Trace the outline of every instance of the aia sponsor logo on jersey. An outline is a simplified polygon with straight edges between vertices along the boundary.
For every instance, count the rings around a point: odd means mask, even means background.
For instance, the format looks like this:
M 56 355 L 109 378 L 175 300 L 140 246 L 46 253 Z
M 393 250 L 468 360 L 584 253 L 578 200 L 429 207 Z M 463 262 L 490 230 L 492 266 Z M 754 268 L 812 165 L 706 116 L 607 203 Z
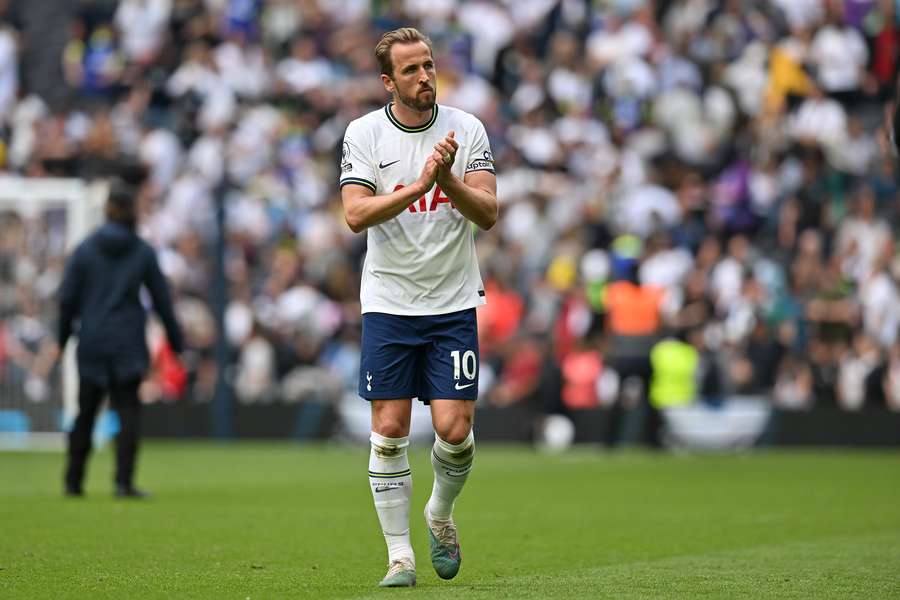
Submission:
M 443 193 L 439 185 L 435 184 L 430 201 L 426 198 L 426 195 L 421 196 L 418 200 L 410 204 L 408 208 L 409 212 L 414 213 L 418 213 L 436 211 L 441 204 L 445 203 L 449 204 L 451 208 L 456 209 L 451 200 Z M 397 184 L 393 191 L 396 191 L 405 187 L 403 184 Z

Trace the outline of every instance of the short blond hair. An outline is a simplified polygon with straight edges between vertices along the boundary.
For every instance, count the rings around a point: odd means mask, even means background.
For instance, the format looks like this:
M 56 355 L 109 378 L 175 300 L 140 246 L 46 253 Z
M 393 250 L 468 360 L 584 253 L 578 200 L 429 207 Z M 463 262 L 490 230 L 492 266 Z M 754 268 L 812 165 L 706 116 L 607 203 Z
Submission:
M 430 38 L 415 28 L 409 27 L 404 27 L 384 33 L 375 47 L 375 56 L 380 66 L 381 73 L 391 78 L 393 71 L 393 67 L 390 54 L 391 49 L 393 45 L 399 43 L 403 44 L 408 43 L 422 42 L 426 44 L 433 56 L 433 48 Z

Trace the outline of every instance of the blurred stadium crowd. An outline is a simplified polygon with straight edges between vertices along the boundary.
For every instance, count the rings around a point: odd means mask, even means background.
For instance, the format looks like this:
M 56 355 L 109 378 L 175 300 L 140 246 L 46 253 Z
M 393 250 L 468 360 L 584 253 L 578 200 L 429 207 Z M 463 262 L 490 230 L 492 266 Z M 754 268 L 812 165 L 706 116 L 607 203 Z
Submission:
M 433 38 L 438 68 L 438 100 L 478 115 L 488 130 L 497 163 L 501 219 L 492 231 L 476 233 L 489 304 L 479 310 L 482 351 L 480 402 L 494 405 L 529 404 L 543 411 L 603 405 L 648 391 L 657 406 L 746 395 L 765 396 L 777 406 L 800 409 L 824 402 L 855 410 L 866 404 L 900 409 L 900 256 L 896 251 L 899 202 L 896 167 L 884 125 L 900 58 L 900 31 L 895 0 L 504 0 L 126 0 L 61 2 L 44 14 L 32 3 L 5 2 L 0 35 L 0 164 L 4 171 L 33 176 L 95 176 L 144 164 L 149 175 L 140 189 L 141 233 L 154 244 L 172 284 L 189 347 L 190 398 L 203 402 L 213 394 L 215 325 L 210 298 L 214 270 L 215 206 L 226 171 L 227 273 L 231 298 L 225 321 L 234 363 L 227 374 L 241 403 L 287 402 L 355 396 L 359 341 L 358 282 L 366 236 L 352 234 L 344 222 L 337 183 L 341 138 L 348 121 L 387 102 L 371 50 L 382 31 L 414 23 Z M 62 230 L 39 215 L 0 213 L 0 378 L 26 386 L 39 399 L 49 366 L 41 357 L 54 332 L 54 296 L 64 262 Z M 167 397 L 165 368 L 143 390 L 147 401 Z

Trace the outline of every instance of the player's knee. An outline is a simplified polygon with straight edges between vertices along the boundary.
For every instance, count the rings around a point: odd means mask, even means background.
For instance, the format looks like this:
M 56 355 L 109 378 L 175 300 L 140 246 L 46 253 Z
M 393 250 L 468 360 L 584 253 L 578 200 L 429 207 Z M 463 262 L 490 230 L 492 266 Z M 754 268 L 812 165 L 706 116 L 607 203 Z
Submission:
M 471 424 L 465 421 L 457 421 L 441 431 L 437 432 L 438 436 L 446 443 L 455 446 L 463 443 L 468 437 L 471 430 Z
M 434 423 L 435 427 L 436 433 L 442 440 L 451 445 L 458 445 L 465 441 L 472 429 L 472 419 L 469 415 L 456 413 L 458 414 L 448 415 Z
M 448 444 L 457 445 L 462 443 L 468 435 L 460 430 L 451 430 L 451 433 L 445 437 L 443 435 L 442 437 Z
M 385 438 L 401 438 L 409 435 L 410 419 L 410 405 L 408 401 L 405 403 L 392 401 L 388 402 L 377 401 L 372 403 L 372 430 Z
M 408 429 L 398 420 L 382 419 L 374 430 L 382 436 L 386 438 L 401 438 L 408 435 Z

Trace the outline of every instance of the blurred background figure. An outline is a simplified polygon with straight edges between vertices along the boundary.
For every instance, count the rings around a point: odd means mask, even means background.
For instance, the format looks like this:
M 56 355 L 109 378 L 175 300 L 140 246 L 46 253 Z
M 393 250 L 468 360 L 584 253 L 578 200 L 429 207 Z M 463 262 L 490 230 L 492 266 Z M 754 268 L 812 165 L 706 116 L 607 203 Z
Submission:
M 73 334 L 78 338 L 77 358 L 79 377 L 78 415 L 69 436 L 68 461 L 65 476 L 65 494 L 71 496 L 82 496 L 86 464 L 91 448 L 91 439 L 96 414 L 106 395 L 120 422 L 116 441 L 115 495 L 119 497 L 141 498 L 147 494 L 134 486 L 134 474 L 140 432 L 138 388 L 150 365 L 145 333 L 146 325 L 145 309 L 140 296 L 142 286 L 146 286 L 154 309 L 164 324 L 171 351 L 176 355 L 183 350 L 182 334 L 175 316 L 167 283 L 158 266 L 154 250 L 137 236 L 136 192 L 120 180 L 112 184 L 106 206 L 107 222 L 77 247 L 67 265 L 60 289 L 60 311 L 57 355 Z

